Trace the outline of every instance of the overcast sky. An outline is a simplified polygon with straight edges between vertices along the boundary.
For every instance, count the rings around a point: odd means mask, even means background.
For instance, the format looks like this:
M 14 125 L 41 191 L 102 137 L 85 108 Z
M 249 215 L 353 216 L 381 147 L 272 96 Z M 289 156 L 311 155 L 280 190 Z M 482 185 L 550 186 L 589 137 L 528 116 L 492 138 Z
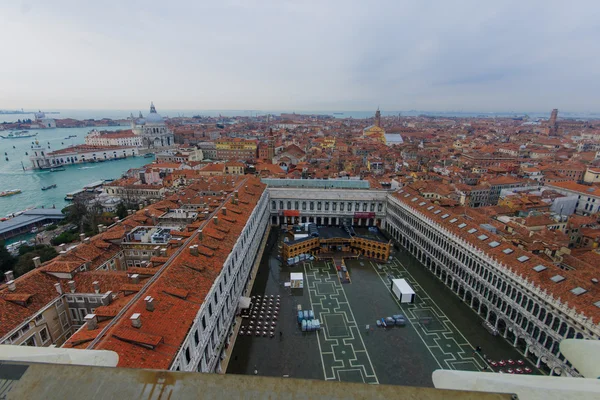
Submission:
M 240 0 L 188 1 L 72 0 L 0 1 L 0 108 L 144 109 L 151 99 L 162 109 L 371 110 L 379 106 L 384 110 L 477 111 L 543 111 L 557 108 L 567 111 L 600 111 L 600 0 L 581 1 L 486 1 L 420 0 L 414 1 Z

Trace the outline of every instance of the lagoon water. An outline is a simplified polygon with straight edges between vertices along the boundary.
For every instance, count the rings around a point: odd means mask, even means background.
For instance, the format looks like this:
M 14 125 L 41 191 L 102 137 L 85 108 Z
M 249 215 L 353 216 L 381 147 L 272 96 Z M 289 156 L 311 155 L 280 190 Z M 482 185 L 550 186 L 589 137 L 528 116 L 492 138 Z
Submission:
M 104 179 L 111 179 L 118 178 L 130 168 L 137 168 L 149 163 L 153 160 L 142 157 L 135 157 L 96 164 L 81 164 L 65 166 L 65 171 L 54 172 L 35 170 L 23 170 L 23 166 L 30 169 L 31 163 L 25 152 L 30 152 L 32 143 L 36 139 L 48 150 L 57 150 L 72 145 L 84 143 L 85 136 L 93 127 L 79 128 L 33 129 L 29 133 L 38 133 L 37 137 L 18 139 L 0 139 L 0 192 L 13 189 L 21 189 L 22 193 L 7 197 L 0 197 L 0 217 L 19 211 L 31 206 L 40 207 L 52 207 L 61 208 L 68 204 L 64 199 L 66 193 L 80 189 L 87 184 Z M 121 130 L 129 127 L 105 127 L 97 129 L 108 130 Z M 42 191 L 41 187 L 57 184 L 56 188 Z M 7 131 L 0 131 L 0 135 L 7 135 Z M 74 138 L 64 139 L 71 135 L 78 135 Z

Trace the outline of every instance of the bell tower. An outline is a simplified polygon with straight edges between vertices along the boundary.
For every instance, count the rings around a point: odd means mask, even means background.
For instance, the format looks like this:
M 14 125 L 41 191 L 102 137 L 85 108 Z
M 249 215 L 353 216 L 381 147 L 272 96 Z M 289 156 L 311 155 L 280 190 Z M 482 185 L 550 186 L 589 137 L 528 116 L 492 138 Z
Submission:
M 381 116 L 379 108 L 379 106 L 375 114 L 375 126 L 380 127 L 381 127 Z

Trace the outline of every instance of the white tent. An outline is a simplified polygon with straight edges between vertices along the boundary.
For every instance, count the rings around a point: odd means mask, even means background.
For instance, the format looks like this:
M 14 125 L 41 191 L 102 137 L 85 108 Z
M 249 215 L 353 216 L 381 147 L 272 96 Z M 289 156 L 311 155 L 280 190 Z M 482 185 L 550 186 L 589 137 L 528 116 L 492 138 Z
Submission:
M 303 273 L 297 272 L 299 273 L 291 273 L 290 276 L 290 284 L 291 288 L 303 288 Z

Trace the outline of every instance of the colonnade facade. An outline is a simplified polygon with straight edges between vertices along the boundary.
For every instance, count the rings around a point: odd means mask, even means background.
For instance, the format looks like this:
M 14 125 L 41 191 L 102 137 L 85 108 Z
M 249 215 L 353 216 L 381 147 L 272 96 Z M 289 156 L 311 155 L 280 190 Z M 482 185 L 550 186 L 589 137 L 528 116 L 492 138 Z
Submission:
M 412 207 L 403 203 L 390 194 L 387 203 L 387 213 L 381 227 L 415 257 L 432 273 L 443 282 L 484 320 L 488 329 L 501 335 L 519 349 L 539 367 L 553 375 L 579 376 L 578 373 L 559 351 L 559 344 L 562 339 L 573 338 L 599 339 L 599 329 L 581 315 L 554 299 L 548 294 L 511 272 L 498 262 Z
M 278 225 L 285 224 L 314 223 L 320 226 L 339 226 L 344 224 L 356 226 L 380 226 L 385 217 L 386 209 L 386 191 L 378 190 L 357 189 L 351 190 L 347 189 L 269 188 L 270 198 L 270 204 L 271 224 Z

